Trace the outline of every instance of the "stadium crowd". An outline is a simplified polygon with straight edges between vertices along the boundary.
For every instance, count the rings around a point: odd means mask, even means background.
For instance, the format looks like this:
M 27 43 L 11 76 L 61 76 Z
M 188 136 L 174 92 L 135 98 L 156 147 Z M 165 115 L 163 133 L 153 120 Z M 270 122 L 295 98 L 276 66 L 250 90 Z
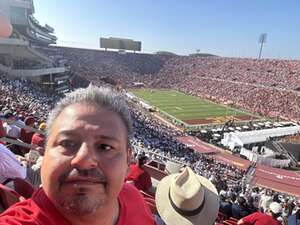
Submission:
M 55 48 L 50 51 L 43 52 L 54 55 L 53 51 L 67 59 L 72 68 L 74 74 L 81 77 L 89 80 L 96 84 L 102 84 L 105 80 L 114 85 L 121 85 L 124 87 L 132 87 L 135 82 L 143 83 L 147 86 L 153 88 L 168 88 L 177 89 L 190 94 L 203 97 L 226 104 L 231 104 L 237 107 L 249 110 L 265 116 L 275 117 L 282 117 L 299 121 L 300 109 L 299 93 L 300 83 L 299 77 L 300 69 L 300 62 L 296 60 L 287 60 L 265 59 L 264 60 L 214 57 L 207 57 L 146 54 L 136 54 L 132 53 L 120 54 L 117 52 L 111 52 L 71 48 Z
M 271 87 L 275 87 L 284 89 L 295 90 L 300 87 L 300 80 L 297 78 L 300 70 L 300 62 L 296 60 L 287 60 L 265 59 L 262 60 L 254 59 L 212 57 L 193 57 L 183 56 L 181 57 L 172 57 L 165 65 L 161 72 L 165 74 L 172 74 L 175 70 L 178 75 L 192 75 L 196 77 L 208 77 L 223 80 L 248 84 L 253 84 L 254 86 Z
M 247 171 L 243 171 L 234 166 L 232 166 L 206 155 L 197 153 L 178 142 L 174 137 L 181 133 L 175 132 L 165 125 L 161 124 L 148 114 L 132 107 L 133 111 L 134 125 L 135 131 L 132 145 L 136 147 L 137 151 L 143 151 L 147 153 L 151 159 L 156 159 L 167 157 L 190 167 L 198 174 L 207 178 L 216 186 L 220 196 L 220 206 L 221 220 L 232 217 L 238 220 L 245 216 L 258 211 L 267 212 L 271 203 L 275 201 L 281 204 L 283 208 L 283 213 L 278 216 L 278 220 L 284 224 L 288 224 L 288 217 L 297 211 L 299 203 L 295 198 L 286 196 L 267 189 L 250 186 L 246 178 Z
M 206 98 L 225 104 L 232 104 L 238 108 L 247 109 L 262 115 L 274 117 L 284 117 L 288 119 L 294 119 L 299 121 L 300 110 L 299 99 L 299 92 L 298 90 L 300 81 L 298 77 L 299 71 L 299 61 L 269 60 L 240 59 L 211 57 L 207 58 L 179 57 L 170 59 L 160 71 L 155 82 L 151 84 L 153 87 L 170 88 L 175 88 L 187 93 Z
M 134 134 L 132 139 L 132 143 L 136 151 L 144 151 L 148 154 L 153 153 L 179 161 L 188 166 L 194 169 L 197 174 L 207 177 L 210 181 L 214 183 L 220 195 L 220 213 L 227 218 L 233 217 L 239 219 L 258 210 L 266 213 L 271 202 L 279 202 L 283 209 L 283 213 L 277 218 L 284 224 L 293 224 L 287 222 L 289 216 L 294 215 L 295 211 L 299 212 L 299 202 L 294 198 L 286 196 L 260 188 L 258 189 L 246 184 L 243 179 L 245 172 L 235 167 L 216 160 L 212 157 L 193 152 L 192 150 L 178 142 L 175 137 L 184 134 L 166 125 L 154 118 L 147 112 L 129 102 L 131 105 L 132 115 L 134 123 Z M 10 80 L 1 75 L 0 88 L 1 93 L 0 100 L 0 105 L 3 118 L 10 119 L 13 117 L 17 124 L 11 124 L 4 121 L 2 135 L 16 139 L 20 139 L 26 143 L 32 144 L 34 133 L 31 129 L 29 132 L 23 130 L 17 127 L 21 124 L 39 128 L 42 132 L 45 128 L 43 123 L 46 119 L 48 113 L 59 97 L 47 95 L 42 89 L 31 82 L 23 79 L 19 80 Z M 15 148 L 9 144 L 8 146 L 15 155 L 16 159 L 21 161 L 26 169 L 26 176 L 29 182 L 36 187 L 40 184 L 39 173 L 42 158 L 43 150 L 38 148 L 43 146 L 34 145 L 39 152 L 39 156 L 35 157 L 34 154 L 28 154 L 29 149 L 21 149 Z M 210 84 L 216 86 L 212 94 L 220 93 L 218 97 L 224 96 L 223 90 L 230 94 L 229 89 L 223 88 L 221 80 L 219 83 L 215 81 Z M 195 82 L 184 90 L 193 93 L 199 92 L 200 83 Z M 6 182 L 9 177 L 5 167 L 0 168 L 0 178 L 2 175 L 2 182 Z M 288 104 L 279 96 L 277 96 L 283 104 Z M 25 178 L 23 171 L 19 178 Z M 208 89 L 204 89 L 205 93 L 210 93 Z M 275 93 L 279 90 L 271 89 Z M 166 82 L 165 86 L 172 85 Z M 257 106 L 263 109 L 265 106 Z M 179 89 L 184 87 L 177 86 Z M 197 85 L 198 89 L 194 89 Z M 261 89 L 265 91 L 269 89 Z M 40 135 L 39 131 L 36 135 Z M 169 86 L 173 88 L 176 86 Z
M 234 186 L 241 181 L 244 174 L 242 170 L 219 161 L 217 162 L 214 158 L 201 154 L 197 153 L 193 150 L 185 145 L 179 142 L 176 137 L 183 134 L 179 131 L 175 131 L 161 122 L 155 119 L 150 115 L 137 109 L 131 108 L 133 113 L 132 115 L 134 119 L 134 129 L 133 146 L 135 146 L 142 151 L 145 149 L 151 153 L 155 153 L 154 158 L 157 156 L 168 157 L 192 168 L 200 175 L 208 178 L 214 181 L 219 192 L 222 189 L 228 189 L 227 181 L 229 182 L 229 186 Z
M 167 60 L 174 56 L 166 55 L 134 54 L 130 53 L 120 54 L 116 52 L 71 48 L 57 47 L 56 48 L 38 49 L 50 57 L 56 56 L 56 57 L 60 56 L 68 61 L 68 63 L 71 67 L 74 74 L 95 83 L 99 84 L 103 83 L 103 79 L 109 79 L 109 82 L 114 85 L 130 86 L 135 82 L 139 82 L 143 80 L 143 77 L 148 77 L 158 72 Z

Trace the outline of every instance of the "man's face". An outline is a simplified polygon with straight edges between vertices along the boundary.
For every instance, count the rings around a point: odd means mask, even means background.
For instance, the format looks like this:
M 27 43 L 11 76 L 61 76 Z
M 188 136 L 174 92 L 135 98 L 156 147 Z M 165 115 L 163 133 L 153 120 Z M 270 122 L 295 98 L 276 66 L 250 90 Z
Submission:
M 127 141 L 127 131 L 125 125 L 119 115 L 104 108 L 100 109 L 93 105 L 79 104 L 74 104 L 64 109 L 56 119 L 53 124 L 52 129 L 47 141 L 45 154 L 41 171 L 42 182 L 45 192 L 55 205 L 62 213 L 69 214 L 84 215 L 96 212 L 100 207 L 104 207 L 116 200 L 121 189 L 126 175 L 131 152 L 128 148 Z

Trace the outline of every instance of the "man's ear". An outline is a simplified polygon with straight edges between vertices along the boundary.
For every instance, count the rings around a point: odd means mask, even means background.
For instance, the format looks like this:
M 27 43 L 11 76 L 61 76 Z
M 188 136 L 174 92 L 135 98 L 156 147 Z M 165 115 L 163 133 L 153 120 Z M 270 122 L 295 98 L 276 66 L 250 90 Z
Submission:
M 127 162 L 128 166 L 129 166 L 131 162 L 132 152 L 132 147 L 130 146 L 128 146 L 127 151 Z
M 132 148 L 130 145 L 127 150 L 127 164 L 126 177 L 128 175 L 130 171 L 130 167 L 132 154 Z

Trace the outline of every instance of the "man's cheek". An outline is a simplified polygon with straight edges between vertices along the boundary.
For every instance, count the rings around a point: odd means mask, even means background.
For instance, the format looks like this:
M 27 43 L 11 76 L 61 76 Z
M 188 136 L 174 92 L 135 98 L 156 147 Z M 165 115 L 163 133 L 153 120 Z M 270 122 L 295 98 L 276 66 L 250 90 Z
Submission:
M 119 180 L 123 181 L 126 176 L 128 170 L 128 166 L 126 161 L 126 157 L 123 156 L 125 155 L 121 155 L 119 156 L 114 158 L 110 160 L 103 160 L 105 161 L 101 162 L 100 167 L 107 178 L 119 183 Z

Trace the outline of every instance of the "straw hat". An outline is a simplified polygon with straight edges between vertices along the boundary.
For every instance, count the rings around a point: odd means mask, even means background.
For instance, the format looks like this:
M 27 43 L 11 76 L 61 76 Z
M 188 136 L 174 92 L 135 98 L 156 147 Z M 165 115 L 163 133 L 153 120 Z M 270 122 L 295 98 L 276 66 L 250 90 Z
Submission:
M 163 178 L 158 185 L 156 193 L 156 205 L 159 213 L 164 222 L 168 225 L 209 225 L 213 224 L 217 216 L 219 208 L 219 199 L 217 191 L 214 185 L 207 179 L 196 174 L 187 166 L 183 171 L 183 172 L 170 175 Z

